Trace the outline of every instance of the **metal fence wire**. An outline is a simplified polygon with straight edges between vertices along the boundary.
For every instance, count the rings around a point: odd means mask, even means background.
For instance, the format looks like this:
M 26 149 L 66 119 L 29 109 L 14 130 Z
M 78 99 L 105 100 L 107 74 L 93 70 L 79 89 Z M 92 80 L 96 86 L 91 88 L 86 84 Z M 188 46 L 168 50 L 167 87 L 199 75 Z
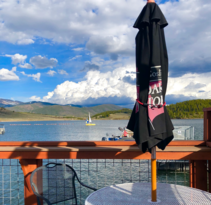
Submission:
M 15 205 L 24 204 L 24 178 L 22 170 L 18 160 L 14 159 L 0 159 L 0 204 L 3 205 Z
M 44 165 L 50 162 L 65 163 L 73 167 L 81 181 L 86 184 L 98 189 L 114 184 L 141 182 L 151 182 L 151 161 L 149 160 L 106 159 L 43 159 L 43 165 Z M 5 159 L 0 161 L 0 205 L 24 205 L 24 178 L 22 170 L 18 160 L 14 159 Z M 189 186 L 189 162 L 182 160 L 157 160 L 157 181 L 161 183 L 179 184 L 180 185 Z M 77 195 L 78 204 L 84 204 L 86 198 L 92 191 L 84 187 L 80 186 L 80 184 L 76 183 Z M 59 204 L 73 204 L 74 201 L 70 201 L 58 203 Z

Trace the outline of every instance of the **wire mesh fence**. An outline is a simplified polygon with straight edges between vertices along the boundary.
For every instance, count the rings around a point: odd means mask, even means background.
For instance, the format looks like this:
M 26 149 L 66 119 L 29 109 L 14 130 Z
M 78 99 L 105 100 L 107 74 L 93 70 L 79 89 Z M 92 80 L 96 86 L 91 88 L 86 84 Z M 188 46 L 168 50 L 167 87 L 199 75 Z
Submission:
M 24 204 L 24 193 L 23 195 L 24 189 L 24 178 L 22 170 L 18 160 L 14 159 L 0 159 L 0 204 L 3 205 L 15 205 Z
M 127 183 L 144 182 L 151 182 L 151 160 L 138 160 L 116 159 L 47 159 L 43 159 L 43 165 L 44 165 L 50 162 L 65 163 L 73 167 L 75 170 L 79 178 L 83 183 L 95 188 L 99 189 L 103 187 L 115 184 Z M 0 204 L 5 205 L 24 205 L 24 179 L 22 170 L 18 160 L 12 159 L 7 159 L 3 160 L 0 160 Z M 180 185 L 189 186 L 189 165 L 188 161 L 180 160 L 157 160 L 157 181 L 161 183 L 179 184 Z M 79 185 L 79 183 L 76 183 L 76 187 L 77 193 L 78 204 L 84 204 L 85 199 L 92 191 L 86 188 Z M 67 202 L 63 202 L 58 204 L 74 204 L 74 201 L 69 201 Z

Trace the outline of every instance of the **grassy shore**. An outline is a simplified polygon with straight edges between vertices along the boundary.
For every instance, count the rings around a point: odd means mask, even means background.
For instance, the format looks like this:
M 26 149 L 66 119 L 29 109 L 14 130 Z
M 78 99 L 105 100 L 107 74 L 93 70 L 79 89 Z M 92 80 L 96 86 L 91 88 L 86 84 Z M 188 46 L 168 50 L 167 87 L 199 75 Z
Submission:
M 68 117 L 69 118 L 57 117 L 59 116 L 46 115 L 30 113 L 22 112 L 16 112 L 7 110 L 3 108 L 1 108 L 0 111 L 0 122 L 4 122 L 21 121 L 50 121 L 67 120 L 78 120 L 78 118 Z
M 61 116 L 45 115 L 32 113 L 22 112 L 16 112 L 1 108 L 0 111 L 0 122 L 6 122 L 25 121 L 62 121 L 67 120 L 65 121 L 76 120 L 86 120 L 86 118 L 75 117 L 71 116 L 64 116 L 66 117 Z M 114 114 L 110 114 L 110 116 L 105 118 L 93 118 L 93 120 L 125 120 L 129 119 L 130 115 L 123 113 L 118 113 Z
M 104 117 L 106 118 L 102 117 L 104 118 L 91 118 L 94 120 L 129 120 L 129 119 L 131 115 L 132 114 L 122 113 L 117 113 L 113 114 L 110 114 L 109 117 Z

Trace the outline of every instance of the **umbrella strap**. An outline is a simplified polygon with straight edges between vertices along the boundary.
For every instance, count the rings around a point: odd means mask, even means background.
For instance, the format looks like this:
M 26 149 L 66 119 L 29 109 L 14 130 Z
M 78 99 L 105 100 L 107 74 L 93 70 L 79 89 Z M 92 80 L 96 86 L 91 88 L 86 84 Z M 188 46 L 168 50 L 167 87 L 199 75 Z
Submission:
M 136 100 L 137 102 L 143 106 L 146 106 L 151 105 L 151 107 L 161 108 L 162 107 L 166 105 L 166 103 L 165 101 L 163 105 L 156 105 L 145 103 L 140 102 L 137 98 Z

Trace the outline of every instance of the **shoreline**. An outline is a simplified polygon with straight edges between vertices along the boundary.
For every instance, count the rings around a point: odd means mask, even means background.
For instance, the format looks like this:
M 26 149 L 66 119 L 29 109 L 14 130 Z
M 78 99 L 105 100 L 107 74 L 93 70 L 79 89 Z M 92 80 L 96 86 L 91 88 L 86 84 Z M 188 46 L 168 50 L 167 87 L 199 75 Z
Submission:
M 19 119 L 9 118 L 11 119 L 7 118 L 0 118 L 0 124 L 4 122 L 26 122 L 43 121 L 86 121 L 86 119 L 77 119 L 69 118 L 71 119 L 63 118 L 64 119 L 58 118 L 46 118 L 48 119 L 44 118 L 45 119 L 40 118 L 36 119 L 38 118 L 33 119 L 29 118 L 30 119 L 25 119 L 17 118 Z M 93 121 L 104 120 L 129 120 L 129 117 L 128 119 L 122 118 L 124 119 L 116 118 L 103 118 L 99 119 L 93 119 Z M 174 118 L 176 119 L 170 119 L 173 120 L 191 120 L 204 119 L 202 118 L 190 118 L 180 119 Z
M 4 118 L 4 120 L 0 118 L 0 124 L 4 122 L 28 122 L 43 121 L 85 121 L 87 120 L 73 119 L 32 119 L 34 120 L 30 119 L 13 119 L 5 120 Z M 128 119 L 93 119 L 93 121 L 104 120 L 130 120 Z

